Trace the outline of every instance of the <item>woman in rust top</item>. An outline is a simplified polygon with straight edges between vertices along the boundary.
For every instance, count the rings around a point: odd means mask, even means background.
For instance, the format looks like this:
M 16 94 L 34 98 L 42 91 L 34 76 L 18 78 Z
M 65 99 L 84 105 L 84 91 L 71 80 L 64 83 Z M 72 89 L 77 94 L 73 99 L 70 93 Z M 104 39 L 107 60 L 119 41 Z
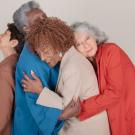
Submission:
M 100 92 L 101 93 L 95 96 L 91 97 L 90 97 L 82 102 L 81 106 L 82 110 L 80 116 L 79 115 L 80 120 L 85 120 L 88 118 L 90 118 L 95 115 L 104 110 L 107 110 L 108 117 L 112 134 L 113 135 L 135 135 L 135 79 L 135 69 L 133 64 L 126 53 L 117 45 L 114 43 L 109 43 L 107 42 L 107 38 L 104 32 L 100 31 L 99 29 L 92 25 L 87 23 L 88 22 L 79 22 L 72 25 L 77 43 L 76 46 L 79 52 L 89 59 L 95 68 L 95 72 L 97 73 L 98 81 Z

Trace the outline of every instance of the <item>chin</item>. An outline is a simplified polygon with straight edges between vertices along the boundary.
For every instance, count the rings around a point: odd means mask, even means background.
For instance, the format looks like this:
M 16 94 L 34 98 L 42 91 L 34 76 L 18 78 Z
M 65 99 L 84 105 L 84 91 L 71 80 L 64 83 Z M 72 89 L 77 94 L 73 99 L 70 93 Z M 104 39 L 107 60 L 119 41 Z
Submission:
M 47 64 L 52 68 L 56 65 L 53 64 Z
M 52 64 L 50 63 L 46 63 L 51 67 L 52 67 Z
M 96 54 L 95 50 L 94 53 L 93 51 L 90 55 L 89 53 L 89 57 L 94 57 Z

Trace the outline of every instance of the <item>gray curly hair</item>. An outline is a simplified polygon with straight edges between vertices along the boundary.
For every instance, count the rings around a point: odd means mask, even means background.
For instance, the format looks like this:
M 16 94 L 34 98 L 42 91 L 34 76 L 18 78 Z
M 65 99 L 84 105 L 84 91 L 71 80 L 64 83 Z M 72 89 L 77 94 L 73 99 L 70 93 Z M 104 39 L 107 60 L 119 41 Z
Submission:
M 75 22 L 77 23 L 73 23 L 71 26 L 71 28 L 72 28 L 74 32 L 84 32 L 88 33 L 88 34 L 96 39 L 97 44 L 100 44 L 106 42 L 108 40 L 108 36 L 104 33 L 106 32 L 101 31 L 96 27 L 92 25 L 87 22 Z
M 22 29 L 23 27 L 28 25 L 28 23 L 27 16 L 26 16 L 28 12 L 29 12 L 34 9 L 40 9 L 40 7 L 38 3 L 34 1 L 30 1 L 26 3 L 25 3 L 19 8 L 14 12 L 13 16 L 13 20 L 16 26 L 20 32 L 24 31 Z

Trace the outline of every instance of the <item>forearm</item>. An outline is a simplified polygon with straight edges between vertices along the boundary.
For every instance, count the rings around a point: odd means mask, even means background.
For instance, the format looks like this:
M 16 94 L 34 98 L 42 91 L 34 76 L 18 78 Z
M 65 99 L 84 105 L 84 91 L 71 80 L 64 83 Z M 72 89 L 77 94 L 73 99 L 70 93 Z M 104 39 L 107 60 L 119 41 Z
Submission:
M 120 95 L 118 95 L 112 92 L 113 91 L 106 90 L 106 92 L 102 94 L 91 97 L 83 101 L 82 100 L 81 107 L 81 112 L 79 116 L 80 120 L 83 120 L 87 118 L 92 117 L 92 116 L 97 114 L 98 113 L 103 111 L 118 103 L 120 98 Z
M 44 88 L 40 94 L 38 98 L 36 103 L 43 106 L 57 108 L 63 110 L 63 106 L 64 108 L 63 103 L 63 98 L 61 97 L 56 93 L 50 90 L 46 87 L 44 87 Z

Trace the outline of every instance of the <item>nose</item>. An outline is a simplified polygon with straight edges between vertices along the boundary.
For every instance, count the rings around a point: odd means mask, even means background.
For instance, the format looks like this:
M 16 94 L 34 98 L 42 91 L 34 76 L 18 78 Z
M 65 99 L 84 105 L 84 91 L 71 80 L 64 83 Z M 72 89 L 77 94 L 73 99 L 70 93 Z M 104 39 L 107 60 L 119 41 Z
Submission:
M 48 64 L 49 58 L 45 55 L 44 54 L 40 56 L 41 60 L 47 62 Z
M 91 46 L 87 43 L 84 44 L 85 49 L 89 49 L 90 47 Z

